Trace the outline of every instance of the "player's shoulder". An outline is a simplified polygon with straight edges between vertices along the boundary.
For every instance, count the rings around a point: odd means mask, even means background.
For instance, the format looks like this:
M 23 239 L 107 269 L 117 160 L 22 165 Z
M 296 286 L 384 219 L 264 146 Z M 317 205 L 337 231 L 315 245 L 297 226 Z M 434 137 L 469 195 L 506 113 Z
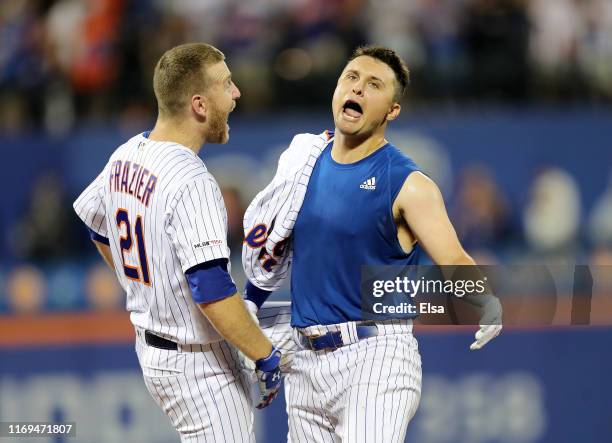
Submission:
M 399 171 L 419 171 L 420 169 L 416 163 L 408 154 L 391 143 L 388 144 L 386 151 L 388 159 L 388 164 L 392 171 L 396 170 Z
M 117 147 L 110 157 L 110 161 L 112 161 L 116 158 L 120 157 L 128 151 L 133 149 L 137 149 L 140 143 L 146 140 L 143 135 L 145 133 L 140 133 L 133 136 L 127 140 Z
M 200 161 L 201 165 L 195 164 L 195 167 L 191 168 L 186 168 L 182 170 L 180 176 L 175 178 L 171 183 L 168 183 L 168 192 L 178 197 L 186 191 L 193 192 L 201 192 L 208 193 L 210 190 L 216 193 L 220 193 L 220 188 L 215 178 L 207 169 L 204 164 Z
M 135 135 L 119 146 L 112 156 L 120 157 L 121 155 L 147 152 L 156 156 L 163 156 L 163 165 L 170 165 L 174 163 L 179 163 L 187 167 L 185 171 L 192 169 L 207 170 L 201 159 L 189 148 L 176 142 L 152 140 L 149 137 L 150 131 L 146 131 Z
M 217 205 L 223 206 L 223 199 L 221 189 L 213 176 L 209 172 L 196 175 L 194 174 L 176 181 L 167 186 L 166 195 L 169 212 L 174 212 L 179 202 L 194 201 L 202 203 L 207 202 L 213 202 Z
M 413 174 L 420 171 L 420 169 L 410 156 L 398 148 L 394 144 L 389 143 L 385 150 L 387 158 L 386 166 L 390 183 L 390 188 L 389 188 L 393 195 L 397 195 L 406 184 L 410 178 L 420 174 Z
M 184 175 L 180 179 L 176 180 L 174 189 L 183 189 L 189 187 L 193 185 L 202 185 L 206 188 L 212 188 L 216 189 L 220 187 L 213 175 L 209 172 L 204 169 L 199 171 L 193 171 Z

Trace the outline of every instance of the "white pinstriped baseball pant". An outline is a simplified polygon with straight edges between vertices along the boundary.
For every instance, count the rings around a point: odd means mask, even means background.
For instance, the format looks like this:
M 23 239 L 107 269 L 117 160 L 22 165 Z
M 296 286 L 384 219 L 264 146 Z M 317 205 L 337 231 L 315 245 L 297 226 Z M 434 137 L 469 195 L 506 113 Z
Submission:
M 334 350 L 322 351 L 300 350 L 295 353 L 291 373 L 284 379 L 289 420 L 289 442 L 294 443 L 325 443 L 329 442 L 356 443 L 404 443 L 408 423 L 414 415 L 420 400 L 422 371 L 417 342 L 411 332 L 412 326 L 396 320 L 378 323 L 379 335 Z M 307 328 L 309 333 L 321 333 L 334 328 L 333 326 Z
M 225 341 L 203 345 L 179 345 L 178 351 L 160 349 L 147 345 L 144 339 L 144 331 L 137 327 L 136 350 L 147 389 L 155 401 L 164 411 L 179 434 L 182 443 L 227 443 L 242 442 L 255 443 L 253 408 L 248 384 L 236 362 L 236 351 Z

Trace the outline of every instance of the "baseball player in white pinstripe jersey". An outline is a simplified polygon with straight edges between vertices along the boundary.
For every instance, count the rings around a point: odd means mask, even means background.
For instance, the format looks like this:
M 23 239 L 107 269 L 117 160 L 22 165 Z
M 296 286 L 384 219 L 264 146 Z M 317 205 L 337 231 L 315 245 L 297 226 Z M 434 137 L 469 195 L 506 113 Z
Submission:
M 361 294 L 361 267 L 365 265 L 403 266 L 417 264 L 423 248 L 438 265 L 474 265 L 474 261 L 463 249 L 448 218 L 442 197 L 435 183 L 419 171 L 415 163 L 384 138 L 387 124 L 398 117 L 401 108 L 399 102 L 408 81 L 408 71 L 403 61 L 390 49 L 375 46 L 357 49 L 338 79 L 332 102 L 335 130 L 329 137 L 306 135 L 297 136 L 289 149 L 282 155 L 274 181 L 257 196 L 245 214 L 245 244 L 243 248 L 243 264 L 249 280 L 245 294 L 251 310 L 256 311 L 270 291 L 277 288 L 291 266 L 291 322 L 299 348 L 294 354 L 290 372 L 285 380 L 290 442 L 354 442 L 399 443 L 404 441 L 408 424 L 418 408 L 421 392 L 421 361 L 410 315 L 381 321 L 364 321 Z M 481 326 L 470 349 L 479 349 L 501 332 L 501 306 L 497 297 L 487 294 L 463 298 L 481 309 Z
M 96 247 L 116 274 L 127 295 L 127 308 L 136 330 L 136 349 L 146 385 L 151 395 L 168 416 L 183 442 L 254 442 L 252 406 L 249 387 L 238 366 L 236 348 L 255 362 L 261 396 L 258 409 L 272 402 L 280 386 L 280 355 L 249 315 L 230 275 L 226 209 L 217 183 L 197 154 L 204 143 L 226 143 L 229 137 L 228 117 L 240 95 L 221 52 L 208 44 L 185 44 L 167 51 L 158 61 L 154 74 L 154 88 L 158 104 L 158 119 L 152 132 L 135 135 L 115 151 L 99 176 L 87 187 L 74 204 L 76 212 L 89 228 Z

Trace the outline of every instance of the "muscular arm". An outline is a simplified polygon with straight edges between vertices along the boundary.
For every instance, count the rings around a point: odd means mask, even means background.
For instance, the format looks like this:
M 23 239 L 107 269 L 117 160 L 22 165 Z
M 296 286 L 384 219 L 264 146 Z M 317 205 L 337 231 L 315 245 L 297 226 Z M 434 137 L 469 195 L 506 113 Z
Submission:
M 223 338 L 233 344 L 248 357 L 255 361 L 268 356 L 272 349 L 271 343 L 251 317 L 240 295 L 237 293 L 232 296 L 215 302 L 198 304 L 200 309 Z M 114 270 L 112 255 L 109 246 L 94 240 L 93 242 L 101 255 L 110 268 Z
M 100 242 L 93 240 L 92 240 L 98 251 L 104 260 L 107 264 L 113 271 L 115 270 L 111 251 L 109 246 Z
M 414 235 L 432 259 L 438 265 L 475 265 L 474 261 L 466 252 L 461 245 L 454 229 L 448 217 L 443 198 L 437 185 L 430 179 L 420 172 L 416 172 L 409 175 L 398 195 L 396 202 L 405 221 Z
M 200 309 L 223 338 L 235 346 L 248 357 L 255 361 L 266 357 L 271 353 L 272 347 L 271 343 L 255 322 L 247 310 L 245 304 L 240 295 L 237 293 L 229 297 L 212 303 L 202 303 L 198 304 Z
M 448 217 L 442 196 L 436 184 L 422 173 L 417 172 L 409 175 L 401 190 L 396 201 L 405 221 L 415 237 L 437 265 L 466 265 L 475 266 L 475 262 L 462 247 L 458 239 L 455 231 Z M 462 299 L 479 309 L 481 329 L 475 335 L 476 341 L 470 346 L 471 350 L 479 349 L 499 334 L 502 327 L 502 308 L 498 299 L 489 293 L 480 295 L 474 294 L 466 294 Z M 476 267 L 468 268 L 468 273 L 474 273 L 474 277 L 482 278 L 480 272 Z

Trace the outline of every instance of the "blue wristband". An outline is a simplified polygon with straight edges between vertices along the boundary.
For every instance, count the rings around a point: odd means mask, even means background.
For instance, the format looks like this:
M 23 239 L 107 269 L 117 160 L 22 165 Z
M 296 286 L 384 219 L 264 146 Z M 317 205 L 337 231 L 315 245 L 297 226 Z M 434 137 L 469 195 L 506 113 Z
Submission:
M 268 372 L 272 371 L 278 367 L 281 359 L 281 354 L 279 350 L 273 347 L 271 352 L 268 357 L 260 359 L 255 362 L 257 369 L 264 372 Z

